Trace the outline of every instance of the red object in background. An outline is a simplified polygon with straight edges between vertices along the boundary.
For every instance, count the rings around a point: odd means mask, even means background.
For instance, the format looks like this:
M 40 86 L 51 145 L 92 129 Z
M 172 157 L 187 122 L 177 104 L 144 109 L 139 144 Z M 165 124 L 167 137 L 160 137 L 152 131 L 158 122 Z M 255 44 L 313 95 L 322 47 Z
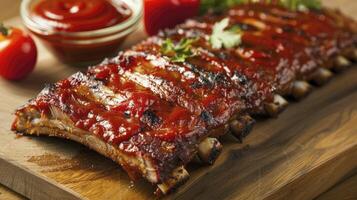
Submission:
M 146 32 L 150 35 L 156 34 L 160 30 L 166 28 L 170 28 L 178 24 L 183 22 L 187 19 L 199 15 L 200 0 L 144 0 L 144 19 Z
M 27 34 L 21 30 L 17 28 L 13 28 L 7 29 L 0 23 L 0 76 L 1 76 L 9 80 L 19 80 L 25 78 L 28 74 L 32 72 L 35 66 L 37 59 L 37 49 L 35 44 L 32 38 Z

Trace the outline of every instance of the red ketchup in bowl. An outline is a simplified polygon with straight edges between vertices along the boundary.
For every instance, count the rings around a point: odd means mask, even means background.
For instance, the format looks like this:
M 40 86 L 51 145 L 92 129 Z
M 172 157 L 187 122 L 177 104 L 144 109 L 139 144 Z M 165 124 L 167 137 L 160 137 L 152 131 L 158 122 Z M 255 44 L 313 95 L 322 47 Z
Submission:
M 34 17 L 38 18 L 43 24 L 52 28 L 59 31 L 74 32 L 89 31 L 96 30 L 112 26 L 120 23 L 126 20 L 130 17 L 131 13 L 130 9 L 124 4 L 120 5 L 120 7 L 116 7 L 108 1 L 104 0 L 43 0 L 34 6 L 33 13 Z
M 27 28 L 42 40 L 62 62 L 74 65 L 85 65 L 98 63 L 106 57 L 114 56 L 118 51 L 120 46 L 126 37 L 136 29 L 140 21 L 142 13 L 142 4 L 140 0 L 23 0 L 21 8 L 21 14 Z

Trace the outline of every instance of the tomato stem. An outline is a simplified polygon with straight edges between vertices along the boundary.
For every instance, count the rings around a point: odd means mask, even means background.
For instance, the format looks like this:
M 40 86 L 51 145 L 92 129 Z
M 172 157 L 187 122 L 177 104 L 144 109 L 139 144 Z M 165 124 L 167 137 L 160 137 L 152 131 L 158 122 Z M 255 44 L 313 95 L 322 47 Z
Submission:
M 4 36 L 8 36 L 9 32 L 9 29 L 6 27 L 5 26 L 3 23 L 0 23 L 0 33 Z

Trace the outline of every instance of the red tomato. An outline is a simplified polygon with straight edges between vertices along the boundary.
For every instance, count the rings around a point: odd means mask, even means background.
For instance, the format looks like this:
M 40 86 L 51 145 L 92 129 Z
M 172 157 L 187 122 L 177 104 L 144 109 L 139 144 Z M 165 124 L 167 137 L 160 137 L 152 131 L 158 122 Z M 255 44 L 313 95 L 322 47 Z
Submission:
M 33 40 L 29 35 L 25 33 L 21 30 L 17 28 L 8 29 L 0 24 L 0 76 L 1 76 L 9 80 L 19 80 L 24 78 L 33 71 L 37 58 L 37 49 Z
M 187 19 L 192 17 L 198 15 L 199 11 L 200 4 L 200 0 L 144 0 L 144 16 L 145 28 L 148 34 L 151 35 L 157 34 L 159 30 L 166 28 L 170 28 L 178 24 L 183 22 Z

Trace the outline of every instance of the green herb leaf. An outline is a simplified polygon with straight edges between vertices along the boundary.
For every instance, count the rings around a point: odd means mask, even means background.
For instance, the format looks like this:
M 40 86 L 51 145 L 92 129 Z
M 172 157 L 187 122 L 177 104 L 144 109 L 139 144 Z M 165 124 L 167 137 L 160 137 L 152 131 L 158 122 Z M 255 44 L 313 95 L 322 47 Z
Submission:
M 226 18 L 221 21 L 215 24 L 213 28 L 212 34 L 209 41 L 214 49 L 228 48 L 232 48 L 240 44 L 241 42 L 241 29 L 237 26 L 232 27 L 230 30 L 224 30 L 228 27 L 229 23 L 229 20 L 230 19 Z
M 201 13 L 205 13 L 210 10 L 217 11 L 221 11 L 226 9 L 232 6 L 244 3 L 247 3 L 251 0 L 201 0 L 201 4 L 200 11 Z
M 275 4 L 276 2 L 285 7 L 291 10 L 295 11 L 299 10 L 300 11 L 308 10 L 309 9 L 316 10 L 320 10 L 322 5 L 320 0 L 280 0 L 276 1 L 270 0 L 265 0 L 264 3 L 273 3 Z M 201 0 L 201 4 L 200 11 L 203 14 L 210 10 L 217 11 L 221 11 L 229 8 L 235 5 L 236 5 L 253 2 L 258 2 L 260 1 L 248 0 Z
M 316 10 L 320 10 L 322 5 L 320 0 L 280 0 L 280 4 L 285 7 L 293 11 L 305 11 L 309 9 Z
M 163 43 L 161 49 L 161 51 L 164 55 L 169 56 L 172 62 L 185 62 L 187 58 L 194 56 L 194 53 L 191 51 L 192 45 L 196 40 L 197 39 L 188 38 L 184 38 L 180 40 L 178 44 L 175 45 L 173 41 L 170 39 L 166 39 Z
M 5 27 L 3 23 L 0 23 L 0 34 L 4 35 L 2 36 L 7 36 L 9 33 L 9 29 L 6 27 Z
M 322 8 L 322 4 L 320 0 L 301 0 L 301 3 L 306 7 L 310 9 L 316 10 L 320 10 Z

